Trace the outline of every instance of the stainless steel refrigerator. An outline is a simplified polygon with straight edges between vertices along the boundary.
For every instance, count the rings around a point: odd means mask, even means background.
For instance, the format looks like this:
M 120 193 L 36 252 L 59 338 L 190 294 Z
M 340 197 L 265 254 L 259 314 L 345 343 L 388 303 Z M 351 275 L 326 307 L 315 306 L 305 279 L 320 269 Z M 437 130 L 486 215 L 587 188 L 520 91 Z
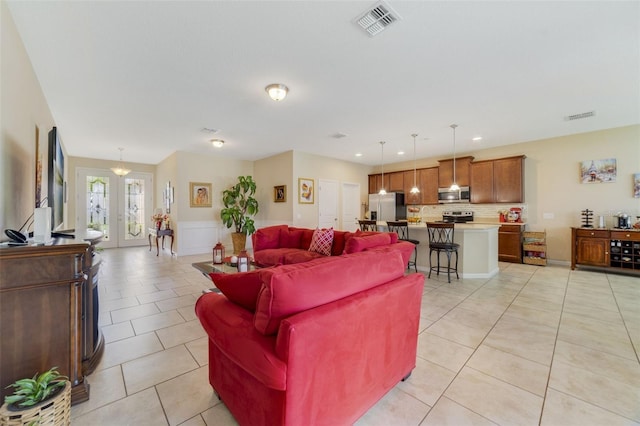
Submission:
M 383 195 L 377 194 L 369 194 L 369 209 L 371 213 L 371 219 L 382 221 L 387 221 L 406 220 L 406 208 L 404 204 L 404 193 L 388 193 Z

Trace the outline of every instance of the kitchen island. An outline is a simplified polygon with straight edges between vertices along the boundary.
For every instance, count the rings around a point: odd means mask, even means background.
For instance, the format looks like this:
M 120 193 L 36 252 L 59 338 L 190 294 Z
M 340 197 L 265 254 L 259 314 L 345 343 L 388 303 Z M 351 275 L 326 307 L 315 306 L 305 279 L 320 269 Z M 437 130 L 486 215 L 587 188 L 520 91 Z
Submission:
M 461 278 L 491 278 L 499 272 L 498 259 L 498 230 L 501 224 L 490 224 L 470 223 L 462 224 L 456 223 L 454 234 L 454 242 L 460 245 L 458 252 L 458 273 Z M 409 224 L 410 238 L 420 241 L 418 246 L 417 269 L 429 272 L 429 241 L 426 223 Z M 433 253 L 433 265 L 437 263 L 436 253 Z M 446 262 L 446 256 L 442 256 L 441 263 Z M 455 260 L 455 256 L 452 256 L 452 264 Z

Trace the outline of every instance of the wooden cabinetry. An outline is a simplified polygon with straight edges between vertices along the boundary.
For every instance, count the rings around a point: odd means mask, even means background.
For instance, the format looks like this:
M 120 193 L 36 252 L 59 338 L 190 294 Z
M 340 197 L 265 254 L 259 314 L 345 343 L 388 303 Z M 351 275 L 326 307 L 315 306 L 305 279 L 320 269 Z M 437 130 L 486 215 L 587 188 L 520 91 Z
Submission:
M 525 156 L 518 156 L 499 159 L 474 162 L 470 164 L 470 179 L 471 203 L 520 203 L 524 201 L 523 181 L 524 163 Z
M 458 186 L 470 186 L 470 179 L 469 170 L 473 157 L 469 156 L 465 157 L 456 158 L 456 178 Z M 453 159 L 449 159 L 445 160 L 440 160 L 438 170 L 438 181 L 440 187 L 449 187 L 453 182 Z
M 499 227 L 498 236 L 498 261 L 516 263 L 522 263 L 522 254 L 521 235 L 523 226 L 519 225 L 503 225 Z
M 383 183 L 383 179 L 381 174 L 369 175 L 369 194 L 377 194 L 383 186 L 387 192 L 391 192 L 390 187 L 390 177 L 388 173 L 384 173 L 384 186 Z
M 610 252 L 610 266 L 613 268 L 620 268 L 637 272 L 640 272 L 640 232 L 634 231 L 611 231 Z
M 3 397 L 13 391 L 4 387 L 20 378 L 31 377 L 37 372 L 42 372 L 57 365 L 61 374 L 68 376 L 72 386 L 72 404 L 89 399 L 89 386 L 84 379 L 88 367 L 96 365 L 102 352 L 102 337 L 97 328 L 97 292 L 94 292 L 99 264 L 93 263 L 93 246 L 82 241 L 67 240 L 52 246 L 33 246 L 0 248 L 0 345 L 2 352 L 0 359 L 0 386 Z
M 610 231 L 606 230 L 584 229 L 572 228 L 572 246 L 571 269 L 575 269 L 576 264 L 605 267 L 609 265 L 609 255 Z
M 411 194 L 410 191 L 414 183 L 414 171 L 404 171 L 404 184 L 405 204 L 421 205 L 438 204 L 438 167 L 431 167 L 433 168 L 419 169 L 416 170 L 416 181 L 417 185 L 420 190 L 420 194 Z
M 388 173 L 389 179 L 389 186 L 385 189 L 389 192 L 404 192 L 404 171 L 400 171 L 398 172 L 392 172 Z M 388 176 L 385 174 L 385 178 Z

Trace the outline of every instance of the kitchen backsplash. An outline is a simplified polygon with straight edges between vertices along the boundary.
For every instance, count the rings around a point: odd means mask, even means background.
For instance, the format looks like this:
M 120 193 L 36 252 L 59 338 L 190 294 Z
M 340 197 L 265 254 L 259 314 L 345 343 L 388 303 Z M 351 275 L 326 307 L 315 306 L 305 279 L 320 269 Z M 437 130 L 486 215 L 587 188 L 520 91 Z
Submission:
M 419 216 L 423 218 L 441 217 L 444 211 L 473 211 L 475 220 L 481 218 L 492 219 L 499 220 L 499 210 L 508 210 L 513 207 L 517 207 L 522 209 L 522 221 L 526 223 L 528 215 L 528 209 L 526 204 L 484 204 L 480 205 L 474 204 L 457 203 L 453 204 L 432 205 L 416 206 L 408 206 L 407 209 L 411 207 L 418 207 L 421 211 L 416 213 L 407 210 L 407 217 L 414 217 Z

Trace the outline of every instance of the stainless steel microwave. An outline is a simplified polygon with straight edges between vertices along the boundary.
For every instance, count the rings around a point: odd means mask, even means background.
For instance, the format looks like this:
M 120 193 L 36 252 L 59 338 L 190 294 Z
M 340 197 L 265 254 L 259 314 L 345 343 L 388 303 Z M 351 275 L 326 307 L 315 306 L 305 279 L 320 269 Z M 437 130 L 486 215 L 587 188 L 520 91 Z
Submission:
M 443 204 L 448 203 L 470 203 L 470 189 L 468 186 L 464 186 L 457 190 L 453 191 L 449 188 L 438 188 L 438 202 Z

